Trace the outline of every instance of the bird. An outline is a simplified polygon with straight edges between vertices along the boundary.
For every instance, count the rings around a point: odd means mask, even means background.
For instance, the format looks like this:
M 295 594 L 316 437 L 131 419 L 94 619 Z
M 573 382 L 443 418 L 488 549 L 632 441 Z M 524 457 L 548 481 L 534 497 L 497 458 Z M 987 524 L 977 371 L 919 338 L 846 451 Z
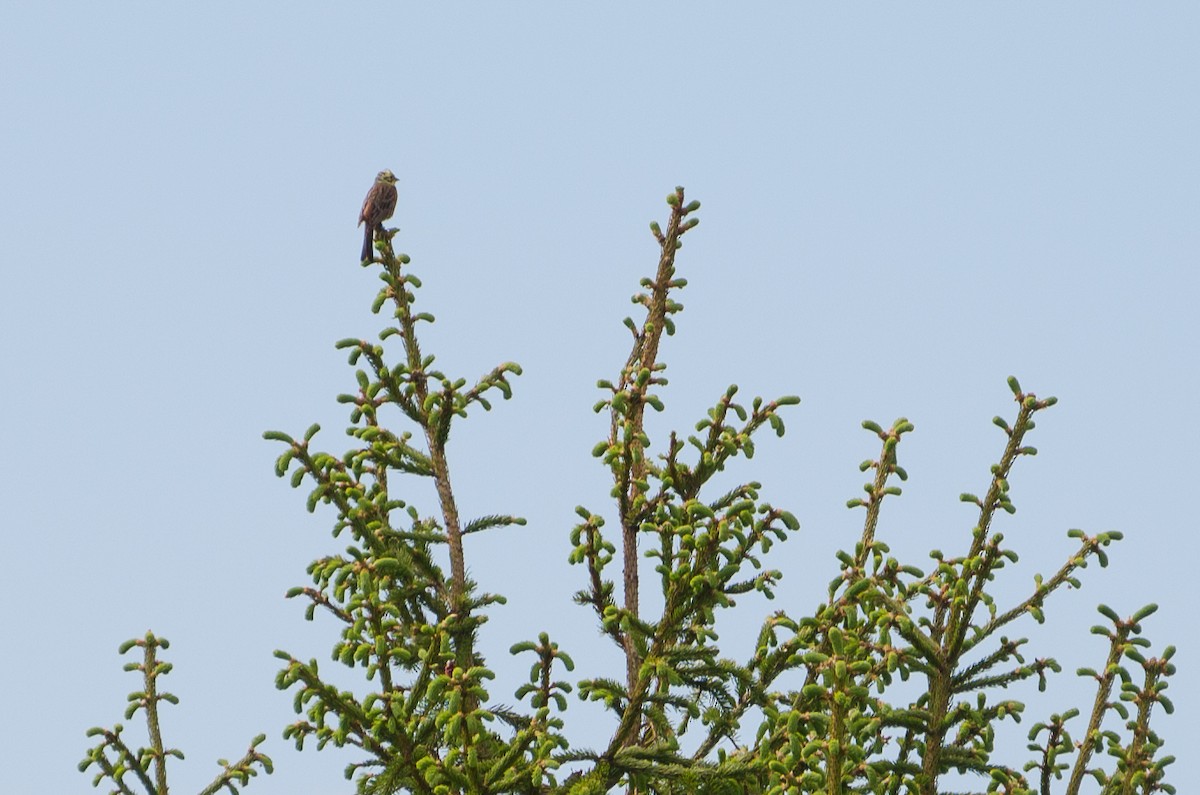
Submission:
M 359 225 L 365 224 L 361 261 L 370 259 L 372 250 L 373 236 L 376 230 L 382 231 L 382 222 L 390 218 L 394 212 L 397 201 L 396 177 L 391 171 L 386 169 L 379 172 L 372 187 L 366 195 L 360 214 Z

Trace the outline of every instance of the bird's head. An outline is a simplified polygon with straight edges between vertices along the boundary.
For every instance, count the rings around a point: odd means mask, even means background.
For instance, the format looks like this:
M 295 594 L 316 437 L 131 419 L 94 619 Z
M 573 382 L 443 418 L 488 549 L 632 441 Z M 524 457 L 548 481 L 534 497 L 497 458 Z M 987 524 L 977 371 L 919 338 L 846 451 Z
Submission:
M 392 185 L 396 184 L 397 180 L 396 176 L 389 170 L 386 169 L 378 173 L 376 180 L 377 182 L 381 182 Z

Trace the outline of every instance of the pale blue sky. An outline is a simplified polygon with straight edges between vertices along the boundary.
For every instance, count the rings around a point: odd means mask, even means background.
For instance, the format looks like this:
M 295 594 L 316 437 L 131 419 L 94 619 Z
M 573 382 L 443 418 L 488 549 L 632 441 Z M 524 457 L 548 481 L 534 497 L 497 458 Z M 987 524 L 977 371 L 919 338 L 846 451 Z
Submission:
M 194 791 L 261 730 L 278 773 L 252 783 L 249 793 L 348 793 L 340 754 L 293 751 L 279 733 L 293 718 L 290 695 L 274 690 L 275 648 L 327 660 L 336 629 L 281 598 L 312 558 L 344 547 L 328 535 L 331 513 L 305 514 L 304 496 L 274 477 L 265 428 L 298 432 L 320 420 L 326 449 L 343 452 L 345 415 L 333 398 L 354 383 L 334 340 L 374 334 L 375 275 L 357 267 L 359 203 L 377 170 L 399 175 L 398 243 L 423 281 L 422 307 L 439 318 L 423 341 L 448 372 L 470 378 L 509 358 L 526 367 L 511 401 L 456 428 L 450 460 L 464 514 L 524 514 L 529 526 L 469 540 L 467 564 L 485 589 L 510 597 L 485 628 L 483 645 L 500 674 L 491 697 L 508 704 L 525 671 L 505 650 L 545 628 L 592 674 L 621 670 L 584 610 L 569 603 L 582 575 L 565 564 L 575 504 L 606 510 L 607 474 L 588 453 L 604 433 L 594 380 L 614 375 L 627 354 L 629 297 L 657 260 L 647 222 L 665 217 L 664 195 L 677 183 L 705 205 L 679 261 L 686 309 L 663 352 L 672 382 L 657 429 L 689 427 L 731 382 L 750 395 L 800 394 L 783 441 L 762 438 L 758 457 L 729 476 L 763 481 L 765 498 L 796 513 L 803 528 L 771 561 L 787 575 L 775 606 L 746 599 L 738 621 L 755 628 L 766 609 L 810 610 L 835 572 L 834 550 L 854 544 L 862 517 L 843 508 L 863 481 L 856 464 L 878 452 L 859 422 L 908 416 L 917 427 L 900 452 L 912 479 L 886 512 L 880 535 L 918 566 L 930 548 L 961 549 L 973 515 L 956 495 L 982 491 L 1004 440 L 990 418 L 1014 413 L 1005 377 L 1060 400 L 1029 439 L 1042 454 L 1022 463 L 1011 483 L 1018 513 L 999 522 L 1022 558 L 999 588 L 1014 598 L 1073 551 L 1067 529 L 1124 531 L 1109 568 L 1084 571 L 1084 589 L 1052 600 L 1048 628 L 1022 627 L 1067 669 L 1005 740 L 1018 764 L 1030 724 L 1087 697 L 1073 669 L 1102 663 L 1103 644 L 1088 633 L 1099 600 L 1126 614 L 1153 600 L 1162 608 L 1145 626 L 1156 651 L 1174 642 L 1180 671 L 1169 689 L 1181 714 L 1159 722 L 1181 791 L 1200 778 L 1196 622 L 1196 421 L 1200 216 L 1200 7 L 1193 3 L 925 4 L 664 5 L 489 4 L 436 10 L 381 3 L 330 12 L 313 4 L 11 4 L 0 12 L 0 230 L 7 287 L 0 295 L 0 521 L 7 590 L 0 672 L 9 687 L 0 739 L 5 792 L 92 792 L 76 769 L 90 726 L 118 721 L 135 681 L 115 647 L 149 628 L 171 639 L 169 688 L 183 700 L 164 717 L 166 738 L 189 756 L 172 774 L 174 792 Z M 573 699 L 567 719 L 582 742 L 599 743 L 611 727 L 599 712 Z M 730 626 L 728 654 L 745 658 L 739 627 Z M 405 495 L 432 511 L 426 483 Z

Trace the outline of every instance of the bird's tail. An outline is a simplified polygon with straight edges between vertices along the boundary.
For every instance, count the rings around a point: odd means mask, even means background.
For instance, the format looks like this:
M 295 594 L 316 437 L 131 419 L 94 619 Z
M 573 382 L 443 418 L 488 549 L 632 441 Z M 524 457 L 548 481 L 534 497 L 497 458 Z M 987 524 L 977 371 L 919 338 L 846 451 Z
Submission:
M 372 255 L 373 234 L 374 230 L 370 224 L 364 224 L 364 239 L 360 261 L 366 261 L 370 259 Z

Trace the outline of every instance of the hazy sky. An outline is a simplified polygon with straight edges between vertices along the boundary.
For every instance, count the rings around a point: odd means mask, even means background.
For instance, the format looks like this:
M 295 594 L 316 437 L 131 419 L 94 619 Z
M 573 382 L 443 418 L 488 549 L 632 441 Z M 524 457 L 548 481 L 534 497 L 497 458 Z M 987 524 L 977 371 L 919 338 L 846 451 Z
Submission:
M 787 575 L 774 605 L 747 598 L 723 638 L 738 659 L 767 610 L 811 611 L 836 571 L 835 550 L 854 545 L 863 516 L 844 507 L 865 479 L 856 466 L 878 450 L 859 422 L 907 416 L 917 427 L 899 452 L 911 480 L 886 510 L 879 535 L 912 564 L 928 566 L 928 549 L 963 550 L 974 515 L 958 493 L 983 491 L 1005 441 L 990 419 L 1015 414 L 1005 377 L 1059 401 L 1028 439 L 1042 454 L 1021 462 L 1011 482 L 1017 514 L 997 521 L 1021 559 L 996 586 L 1014 601 L 1073 552 L 1068 529 L 1124 531 L 1109 568 L 1088 567 L 1082 589 L 1050 600 L 1048 625 L 1013 628 L 1065 665 L 1044 699 L 1032 693 L 1024 723 L 1006 726 L 1007 763 L 1024 762 L 1024 734 L 1034 722 L 1090 698 L 1074 668 L 1102 665 L 1105 644 L 1088 632 L 1100 600 L 1126 615 L 1152 600 L 1162 607 L 1144 626 L 1157 651 L 1176 643 L 1175 719 L 1158 720 L 1181 792 L 1200 777 L 1196 624 L 1196 501 L 1200 176 L 1200 6 L 1190 2 L 931 3 L 913 4 L 596 4 L 358 5 L 331 12 L 315 4 L 10 3 L 0 14 L 0 224 L 6 288 L 0 294 L 0 524 L 7 589 L 0 671 L 9 687 L 0 734 L 6 792 L 91 792 L 75 766 L 89 744 L 85 729 L 117 722 L 137 682 L 115 648 L 150 628 L 172 640 L 167 686 L 183 703 L 164 712 L 165 738 L 189 757 L 172 771 L 173 792 L 194 792 L 261 730 L 278 773 L 251 783 L 248 793 L 350 793 L 341 768 L 356 755 L 294 750 L 280 738 L 293 699 L 274 689 L 275 649 L 327 660 L 338 629 L 283 598 L 312 558 L 340 551 L 329 510 L 305 513 L 304 494 L 276 478 L 264 430 L 325 426 L 317 444 L 339 454 L 349 445 L 336 395 L 353 389 L 353 373 L 332 343 L 377 332 L 375 273 L 358 268 L 358 207 L 377 170 L 398 174 L 397 244 L 424 282 L 419 305 L 439 318 L 422 340 L 447 372 L 471 379 L 506 359 L 523 364 L 514 399 L 456 426 L 449 455 L 463 514 L 520 513 L 530 524 L 468 540 L 467 563 L 483 589 L 509 597 L 484 629 L 482 645 L 498 672 L 491 701 L 509 703 L 527 668 L 506 656 L 509 645 L 546 630 L 580 661 L 580 676 L 623 671 L 586 610 L 569 602 L 584 573 L 566 564 L 575 505 L 609 513 L 607 473 L 589 452 L 605 432 L 594 381 L 615 375 L 628 354 L 628 299 L 657 261 L 648 221 L 666 219 L 665 195 L 678 183 L 704 206 L 679 260 L 685 310 L 663 352 L 671 383 L 653 430 L 688 429 L 732 382 L 751 395 L 799 394 L 784 440 L 762 437 L 757 458 L 733 468 L 728 480 L 761 480 L 764 498 L 797 514 L 803 530 L 768 560 Z M 568 728 L 582 743 L 601 744 L 612 726 L 601 712 L 572 698 Z M 403 485 L 401 495 L 433 513 L 428 483 Z

